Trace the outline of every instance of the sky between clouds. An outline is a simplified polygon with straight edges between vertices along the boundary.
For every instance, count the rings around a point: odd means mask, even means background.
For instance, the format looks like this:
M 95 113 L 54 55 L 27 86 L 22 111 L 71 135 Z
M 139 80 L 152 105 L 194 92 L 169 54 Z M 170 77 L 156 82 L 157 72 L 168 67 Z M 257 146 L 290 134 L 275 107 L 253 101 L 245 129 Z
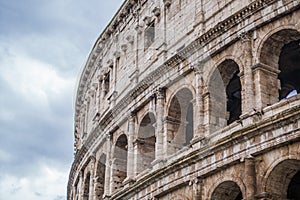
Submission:
M 66 199 L 67 181 L 71 164 L 73 160 L 73 120 L 76 85 L 83 67 L 96 40 L 124 0 L 50 0 L 0 0 L 0 200 L 57 200 Z

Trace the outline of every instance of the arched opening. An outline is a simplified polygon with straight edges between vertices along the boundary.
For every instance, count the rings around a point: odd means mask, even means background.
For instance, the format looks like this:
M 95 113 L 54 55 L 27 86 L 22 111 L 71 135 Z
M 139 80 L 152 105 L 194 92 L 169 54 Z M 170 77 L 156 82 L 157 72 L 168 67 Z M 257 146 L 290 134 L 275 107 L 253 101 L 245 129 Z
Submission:
M 192 101 L 193 99 L 193 95 L 191 91 L 187 88 L 183 88 L 177 92 L 171 100 L 168 112 L 167 123 L 168 141 L 169 145 L 168 154 L 174 153 L 184 147 L 189 145 L 194 135 L 193 118 L 194 114 Z
M 155 143 L 156 141 L 154 124 L 156 123 L 155 117 L 153 113 L 147 113 L 141 121 L 138 133 L 137 146 L 138 151 L 137 154 L 137 173 L 139 173 L 143 171 L 148 168 L 151 168 L 151 164 L 152 162 L 155 158 Z
M 262 104 L 264 106 L 270 105 L 280 100 L 291 97 L 293 95 L 299 93 L 300 87 L 300 78 L 299 80 L 300 72 L 300 33 L 296 30 L 289 29 L 285 29 L 275 33 L 268 38 L 263 45 L 261 51 L 260 58 L 261 64 L 264 69 L 259 72 L 259 76 L 262 81 L 260 81 L 261 88 Z
M 235 182 L 231 181 L 226 181 L 217 186 L 217 187 L 213 192 L 211 198 L 211 200 L 241 200 L 243 199 L 243 195 L 240 188 Z
M 90 187 L 90 182 L 91 176 L 90 172 L 88 172 L 84 181 L 84 187 L 83 196 L 83 200 L 87 200 L 89 199 Z
M 106 155 L 103 154 L 100 158 L 98 162 L 96 167 L 95 182 L 95 194 L 97 198 L 98 199 L 102 198 L 102 197 L 104 193 L 105 176 L 106 160 Z
M 210 114 L 210 131 L 212 132 L 224 127 L 239 119 L 242 111 L 241 110 L 242 99 L 241 98 L 241 83 L 239 75 L 240 72 L 237 63 L 229 59 L 222 62 L 213 73 L 211 78 L 209 82 L 209 89 L 210 99 L 209 104 L 210 104 L 209 108 Z
M 300 186 L 300 160 L 295 160 L 289 159 L 291 160 L 286 160 L 280 163 L 274 167 L 267 179 L 266 186 L 266 192 L 270 194 L 273 199 L 300 199 L 300 194 L 299 190 Z
M 193 104 L 190 102 L 188 106 L 186 117 L 186 121 L 187 123 L 186 128 L 185 141 L 186 142 L 182 145 L 185 146 L 189 145 L 191 140 L 193 139 L 194 133 L 194 125 L 193 116 L 194 118 L 193 114 L 194 114 L 193 108 Z
M 279 79 L 281 84 L 281 88 L 279 94 L 279 98 L 280 100 L 286 98 L 290 97 L 288 96 L 293 96 L 293 93 L 297 95 L 300 91 L 300 40 L 296 40 L 290 42 L 282 47 L 282 48 L 279 59 L 279 68 L 280 72 L 279 75 Z
M 287 197 L 289 199 L 300 199 L 300 172 L 298 169 L 298 171 L 293 177 L 291 180 L 291 181 L 288 188 Z
M 113 155 L 112 166 L 113 173 L 112 174 L 113 188 L 111 189 L 116 190 L 122 188 L 123 185 L 122 184 L 125 179 L 127 176 L 127 147 L 128 143 L 127 138 L 125 134 L 122 134 L 117 140 L 115 146 Z

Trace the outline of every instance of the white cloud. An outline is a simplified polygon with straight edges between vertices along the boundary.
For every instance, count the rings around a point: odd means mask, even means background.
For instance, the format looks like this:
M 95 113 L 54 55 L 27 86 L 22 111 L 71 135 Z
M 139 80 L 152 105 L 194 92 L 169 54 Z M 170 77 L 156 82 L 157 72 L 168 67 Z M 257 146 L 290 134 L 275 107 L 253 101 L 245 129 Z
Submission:
M 37 169 L 31 169 L 35 171 L 35 176 L 27 176 L 19 177 L 12 175 L 8 175 L 0 176 L 0 200 L 18 200 L 22 199 L 39 200 L 43 199 L 43 200 L 66 199 L 66 188 L 68 177 L 69 168 L 64 168 L 52 166 L 47 166 L 45 162 L 37 165 Z
M 75 78 L 73 77 L 67 78 L 60 76 L 53 66 L 47 63 L 42 62 L 36 59 L 28 57 L 25 55 L 15 53 L 16 56 L 13 56 L 2 63 L 0 62 L 1 65 L 6 67 L 0 68 L 0 77 L 10 86 L 12 90 L 17 93 L 22 97 L 21 101 L 26 101 L 38 108 L 49 109 L 49 98 L 53 96 L 58 97 L 65 94 L 66 91 L 72 91 L 75 83 Z M 8 117 L 8 118 L 12 117 L 12 113 L 7 112 L 7 115 L 3 116 L 0 116 L 2 118 Z

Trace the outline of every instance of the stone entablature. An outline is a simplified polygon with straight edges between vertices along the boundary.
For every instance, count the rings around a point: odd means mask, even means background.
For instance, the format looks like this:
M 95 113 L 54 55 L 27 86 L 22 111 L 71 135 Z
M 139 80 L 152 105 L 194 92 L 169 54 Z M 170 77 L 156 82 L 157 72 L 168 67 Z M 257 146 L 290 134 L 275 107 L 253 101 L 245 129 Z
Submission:
M 272 161 L 266 161 L 269 155 L 279 155 L 277 148 L 291 148 L 290 152 L 295 152 L 299 145 L 299 96 L 277 102 L 293 89 L 299 92 L 299 82 L 293 76 L 299 70 L 293 60 L 298 55 L 289 51 L 300 38 L 299 12 L 300 2 L 295 0 L 284 1 L 276 0 L 236 1 L 213 1 L 199 0 L 165 1 L 126 1 L 97 41 L 91 53 L 80 80 L 76 103 L 75 142 L 76 152 L 68 187 L 68 199 L 98 199 L 102 197 L 109 199 L 169 199 L 182 194 L 190 194 L 181 199 L 223 199 L 222 188 L 235 188 L 232 193 L 245 199 L 278 197 L 282 194 L 271 189 L 270 182 L 264 170 Z M 271 176 L 283 166 L 297 166 L 298 157 L 291 153 L 285 153 L 287 161 L 282 160 Z M 258 176 L 263 176 L 267 181 L 260 185 Z M 168 30 L 175 30 L 181 32 L 174 35 Z M 234 176 L 222 175 L 234 171 Z M 293 65 L 288 71 L 284 65 Z M 295 84 L 288 83 L 289 77 Z

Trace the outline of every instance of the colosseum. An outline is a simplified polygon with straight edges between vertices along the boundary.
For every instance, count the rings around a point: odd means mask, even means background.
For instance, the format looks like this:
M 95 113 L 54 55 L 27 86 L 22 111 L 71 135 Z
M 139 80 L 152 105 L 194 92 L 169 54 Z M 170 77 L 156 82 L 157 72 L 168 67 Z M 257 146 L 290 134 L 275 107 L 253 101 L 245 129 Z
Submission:
M 67 200 L 86 200 L 111 199 L 128 200 L 264 200 L 300 200 L 300 25 L 300 0 L 125 0 L 111 21 L 97 40 L 90 54 L 80 79 L 76 98 L 75 125 L 75 155 L 69 178 L 67 196 Z

